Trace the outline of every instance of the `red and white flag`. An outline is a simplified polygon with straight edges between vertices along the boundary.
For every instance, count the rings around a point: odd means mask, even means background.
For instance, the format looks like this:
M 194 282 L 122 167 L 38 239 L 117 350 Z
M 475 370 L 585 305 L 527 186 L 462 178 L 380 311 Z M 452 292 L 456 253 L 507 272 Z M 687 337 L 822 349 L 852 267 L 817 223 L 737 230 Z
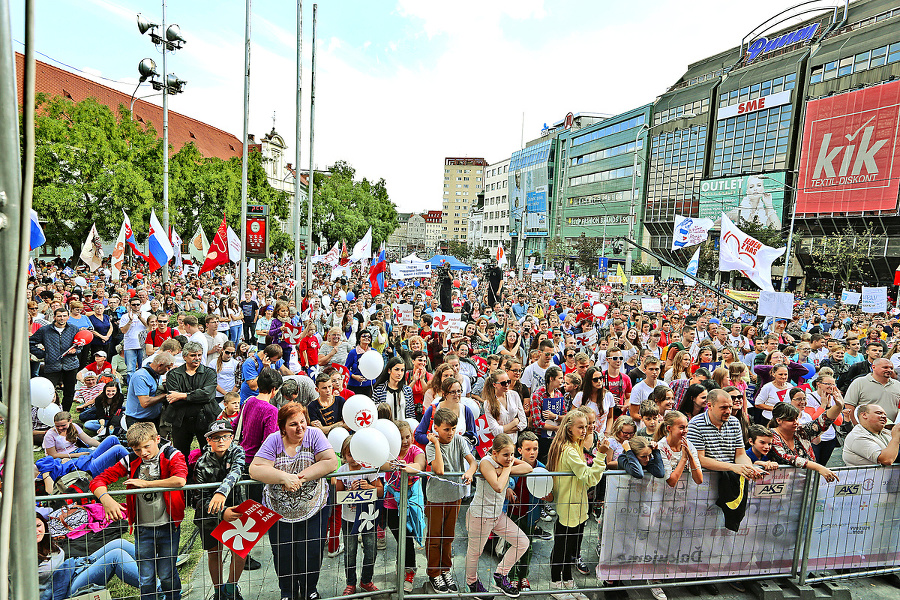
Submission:
M 229 251 L 227 237 L 227 223 L 224 215 L 223 219 L 219 227 L 206 255 L 205 260 L 199 272 L 199 274 L 209 271 L 222 264 L 227 264 L 229 261 Z
M 504 249 L 502 245 L 498 245 L 496 254 L 497 266 L 501 267 L 505 266 L 507 262 Z

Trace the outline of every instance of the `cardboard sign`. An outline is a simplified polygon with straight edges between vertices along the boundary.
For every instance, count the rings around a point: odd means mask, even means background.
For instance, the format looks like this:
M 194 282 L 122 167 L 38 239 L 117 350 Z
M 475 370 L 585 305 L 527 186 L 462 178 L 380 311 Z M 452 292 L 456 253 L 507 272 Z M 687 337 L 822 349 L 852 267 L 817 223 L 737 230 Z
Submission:
M 793 293 L 787 292 L 777 292 L 762 290 L 760 292 L 758 306 L 758 316 L 764 316 L 791 319 L 793 316 L 793 309 L 794 297 Z
M 236 509 L 243 514 L 236 521 L 220 523 L 212 532 L 212 536 L 228 548 L 243 558 L 246 558 L 250 551 L 272 526 L 276 522 L 282 518 L 279 514 L 265 507 L 261 504 L 253 500 L 246 500 Z
M 861 310 L 866 313 L 874 313 L 887 311 L 887 287 L 862 287 L 861 298 Z
M 841 304 L 854 305 L 859 305 L 861 298 L 861 293 L 845 289 L 842 289 L 841 300 Z
M 413 306 L 410 304 L 399 304 L 394 306 L 393 313 L 394 323 L 403 326 L 414 326 L 413 311 Z
M 420 278 L 427 278 L 431 276 L 431 264 L 427 262 L 421 262 L 417 263 L 411 263 L 399 264 L 393 263 L 389 265 L 390 269 L 390 275 L 391 279 L 400 280 Z
M 283 341 L 288 344 L 295 345 L 299 342 L 302 336 L 303 329 L 299 326 L 295 326 L 290 324 L 285 324 L 286 330 L 283 335 Z
M 646 275 L 642 276 L 631 276 L 630 281 L 631 285 L 652 285 L 654 282 L 655 276 L 651 275 Z
M 655 312 L 657 313 L 662 312 L 661 300 L 658 298 L 641 298 L 641 304 L 643 312 Z
M 494 437 L 488 427 L 486 415 L 480 415 L 475 421 L 475 429 L 477 441 L 476 449 L 478 450 L 480 456 L 488 456 L 491 450 Z
M 432 329 L 437 332 L 454 331 L 461 327 L 461 314 L 455 313 L 435 312 L 432 325 Z
M 555 271 L 551 270 L 546 270 L 548 271 L 543 271 L 543 279 L 546 280 L 552 280 L 556 278 Z

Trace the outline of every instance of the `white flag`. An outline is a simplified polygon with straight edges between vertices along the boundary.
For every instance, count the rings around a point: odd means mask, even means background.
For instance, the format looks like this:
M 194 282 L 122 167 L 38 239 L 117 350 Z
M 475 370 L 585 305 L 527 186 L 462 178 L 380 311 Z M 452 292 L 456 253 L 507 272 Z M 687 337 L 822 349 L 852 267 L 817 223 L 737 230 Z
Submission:
M 87 264 L 91 272 L 95 271 L 101 266 L 104 255 L 102 248 L 102 242 L 97 232 L 95 223 L 91 229 L 83 246 L 80 255 L 81 260 Z
M 349 259 L 352 262 L 357 262 L 364 259 L 370 259 L 372 255 L 372 229 L 370 227 L 365 235 L 361 240 L 357 242 Z
M 116 240 L 115 246 L 111 258 L 111 273 L 113 281 L 118 281 L 120 277 L 120 273 L 123 267 L 126 244 L 126 223 L 123 221 L 119 234 Z
M 700 246 L 698 246 L 694 254 L 690 260 L 686 269 L 689 274 L 693 276 L 697 276 L 699 265 Z M 696 281 L 690 277 L 683 276 L 683 283 L 688 286 L 692 286 L 696 285 Z
M 719 271 L 739 270 L 764 291 L 775 291 L 771 281 L 771 268 L 774 261 L 785 253 L 786 247 L 776 249 L 767 246 L 738 229 L 727 215 L 723 213 L 721 225 Z
M 202 265 L 205 260 L 209 247 L 209 243 L 201 226 L 198 225 L 198 230 L 192 238 L 188 245 L 190 255 L 194 258 L 195 264 Z
M 498 267 L 502 267 L 501 268 L 507 264 L 507 260 L 505 255 L 505 251 L 502 245 L 498 245 L 496 254 L 497 262 Z
M 240 262 L 241 254 L 241 240 L 239 235 L 229 226 L 227 226 L 227 240 L 228 244 L 229 260 L 236 263 Z
M 183 266 L 183 262 L 181 250 L 182 246 L 182 240 L 173 227 L 170 227 L 170 239 L 175 253 L 174 256 L 174 266 L 179 268 Z
M 676 214 L 675 217 L 672 250 L 680 249 L 692 246 L 706 241 L 709 229 L 713 227 L 713 221 L 707 218 L 697 219 Z

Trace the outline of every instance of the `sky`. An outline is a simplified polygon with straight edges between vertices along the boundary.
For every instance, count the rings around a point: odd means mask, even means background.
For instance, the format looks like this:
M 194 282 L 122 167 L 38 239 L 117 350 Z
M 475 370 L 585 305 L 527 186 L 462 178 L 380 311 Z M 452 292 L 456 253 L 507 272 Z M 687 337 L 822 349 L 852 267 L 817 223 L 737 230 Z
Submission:
M 650 103 L 679 79 L 690 63 L 736 46 L 757 25 L 790 6 L 790 1 L 764 0 L 749 3 L 714 0 L 633 0 L 629 2 L 602 0 L 335 0 L 318 2 L 316 55 L 315 168 L 324 169 L 339 159 L 351 163 L 360 178 L 385 179 L 390 196 L 400 211 L 415 212 L 441 208 L 444 156 L 481 157 L 492 163 L 507 159 L 525 141 L 539 137 L 543 124 L 559 121 L 570 111 L 613 115 Z M 70 69 L 131 94 L 138 82 L 137 64 L 145 57 L 154 58 L 161 71 L 161 56 L 147 35 L 139 35 L 135 15 L 139 12 L 154 23 L 162 20 L 162 0 L 49 0 L 36 2 L 36 45 L 37 59 Z M 183 49 L 168 55 L 168 70 L 187 82 L 184 93 L 170 98 L 169 108 L 242 137 L 245 3 L 239 0 L 168 0 L 166 23 L 178 23 L 187 42 Z M 259 137 L 274 127 L 288 142 L 291 163 L 295 149 L 296 53 L 296 3 L 282 0 L 252 2 L 249 132 Z M 313 1 L 305 0 L 303 7 L 301 168 L 308 168 Z M 23 1 L 10 3 L 15 51 L 23 51 Z M 145 84 L 138 97 L 154 92 Z M 160 96 L 146 98 L 160 104 Z

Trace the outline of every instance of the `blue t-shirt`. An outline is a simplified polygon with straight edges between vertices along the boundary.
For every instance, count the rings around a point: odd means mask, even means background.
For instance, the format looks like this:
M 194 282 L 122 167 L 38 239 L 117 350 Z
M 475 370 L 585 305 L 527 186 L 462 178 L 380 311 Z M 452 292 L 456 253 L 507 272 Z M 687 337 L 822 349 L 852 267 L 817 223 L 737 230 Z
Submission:
M 162 403 L 158 403 L 146 408 L 141 406 L 138 397 L 142 395 L 153 396 L 156 394 L 158 387 L 158 379 L 149 372 L 147 368 L 138 368 L 131 377 L 129 381 L 128 390 L 126 400 L 126 415 L 136 419 L 154 419 L 160 414 L 162 407 Z
M 240 390 L 240 400 L 241 406 L 249 398 L 255 395 L 256 391 L 252 390 L 249 386 L 247 381 L 256 379 L 264 367 L 262 360 L 255 354 L 243 362 L 242 367 L 242 382 Z M 283 359 L 279 359 L 272 367 L 278 371 L 284 364 Z

